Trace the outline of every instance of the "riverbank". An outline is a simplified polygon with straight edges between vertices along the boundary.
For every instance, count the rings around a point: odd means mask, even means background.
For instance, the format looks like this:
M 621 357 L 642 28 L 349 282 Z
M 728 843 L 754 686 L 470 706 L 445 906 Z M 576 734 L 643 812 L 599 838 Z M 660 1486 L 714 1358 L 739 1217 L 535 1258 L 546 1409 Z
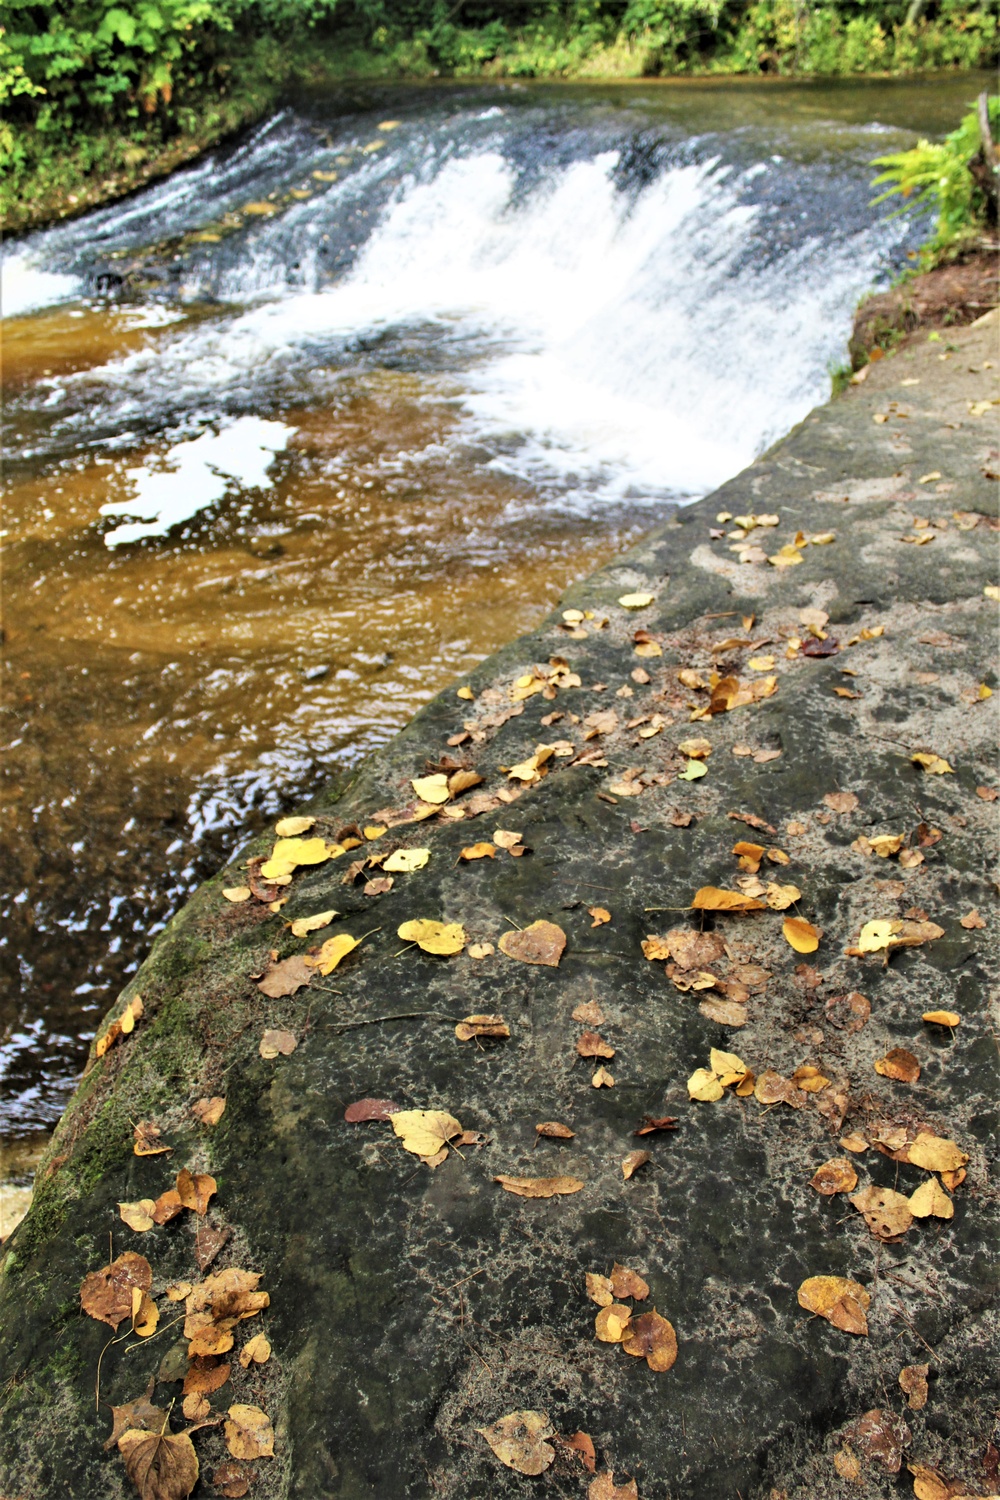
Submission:
M 480 1430 L 511 1413 L 537 1410 L 557 1434 L 589 1434 L 598 1463 L 645 1500 L 740 1491 L 745 1496 L 888 1496 L 902 1465 L 962 1482 L 970 1495 L 995 1492 L 984 1392 L 995 1378 L 996 1204 L 986 1183 L 996 1071 L 986 987 L 996 953 L 987 866 L 995 842 L 996 317 L 870 365 L 861 381 L 709 498 L 678 512 L 633 551 L 570 590 L 539 629 L 484 662 L 305 814 L 303 860 L 283 887 L 246 864 L 275 841 L 257 841 L 175 917 L 115 1009 L 40 1173 L 33 1208 L 3 1249 L 0 1484 L 26 1500 L 130 1492 L 106 1408 L 95 1416 L 96 1380 L 102 1402 L 134 1401 L 150 1379 L 162 1413 L 186 1378 L 189 1421 L 252 1407 L 268 1413 L 275 1457 L 209 1425 L 191 1435 L 206 1480 L 234 1494 L 585 1494 L 589 1445 L 527 1445 L 547 1477 L 504 1466 Z M 105 1348 L 109 1327 L 79 1311 L 83 1279 L 120 1255 L 146 1260 L 160 1332 Z M 651 1291 L 626 1301 L 634 1325 L 652 1303 L 678 1343 L 654 1321 L 642 1325 L 625 1351 L 594 1335 L 604 1282 L 619 1261 Z M 224 1270 L 258 1274 L 271 1306 L 228 1330 L 225 1319 L 254 1311 L 188 1291 L 186 1339 L 178 1340 L 180 1285 Z M 386 1119 L 348 1123 L 352 1103 L 444 1111 L 439 1142 L 397 1136 Z M 809 1277 L 840 1276 L 858 1284 L 817 1319 Z M 409 921 L 458 925 L 427 952 L 397 930 Z M 263 1326 L 272 1351 L 259 1365 L 246 1341 Z M 154 1316 L 140 1295 L 136 1327 L 153 1334 Z M 327 915 L 297 937 L 289 922 Z

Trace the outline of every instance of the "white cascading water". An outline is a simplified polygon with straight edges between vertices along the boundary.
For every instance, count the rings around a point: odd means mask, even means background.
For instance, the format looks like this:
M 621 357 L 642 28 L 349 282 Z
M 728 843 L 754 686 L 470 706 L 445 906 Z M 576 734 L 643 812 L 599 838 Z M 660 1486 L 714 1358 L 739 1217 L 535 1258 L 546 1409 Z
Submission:
M 158 391 L 246 412 L 246 396 L 301 366 L 306 380 L 315 354 L 382 330 L 421 329 L 421 337 L 467 352 L 447 380 L 465 412 L 462 436 L 494 445 L 495 464 L 531 480 L 551 502 L 578 507 L 609 501 L 650 502 L 703 494 L 745 465 L 829 393 L 829 369 L 842 360 L 853 306 L 904 232 L 899 222 L 871 222 L 852 235 L 805 238 L 774 256 L 760 255 L 758 208 L 747 200 L 749 182 L 771 168 L 766 161 L 742 171 L 713 162 L 667 166 L 637 193 L 616 185 L 617 151 L 606 151 L 550 171 L 527 194 L 518 194 L 515 172 L 498 149 L 482 149 L 405 178 L 384 207 L 344 279 L 319 290 L 290 291 L 281 279 L 289 235 L 295 235 L 299 261 L 308 263 L 339 196 L 358 201 L 359 177 L 289 211 L 260 232 L 248 257 L 224 274 L 224 294 L 243 308 L 62 382 L 87 386 L 89 399 L 110 397 L 123 424 L 140 417 Z M 138 478 L 142 535 L 156 530 Z M 384 172 L 382 160 L 361 173 Z

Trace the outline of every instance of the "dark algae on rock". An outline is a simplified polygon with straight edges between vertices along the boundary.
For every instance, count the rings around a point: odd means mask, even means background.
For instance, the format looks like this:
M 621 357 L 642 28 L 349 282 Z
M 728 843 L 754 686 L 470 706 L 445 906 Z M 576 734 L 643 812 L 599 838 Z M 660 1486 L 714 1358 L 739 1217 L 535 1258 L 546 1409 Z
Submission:
M 996 919 L 988 862 L 996 843 L 996 314 L 992 321 L 898 350 L 739 476 L 566 595 L 559 612 L 434 701 L 384 750 L 271 838 L 247 848 L 177 916 L 117 1005 L 41 1169 L 32 1210 L 4 1247 L 0 1285 L 0 1491 L 11 1500 L 126 1496 L 149 1423 L 177 1443 L 163 1493 L 314 1497 L 640 1496 L 642 1500 L 996 1494 L 996 1197 L 989 1183 L 998 1055 L 986 1008 L 996 973 Z M 136 1292 L 114 1327 L 93 1314 L 126 1267 Z M 109 1447 L 115 1406 L 129 1436 Z

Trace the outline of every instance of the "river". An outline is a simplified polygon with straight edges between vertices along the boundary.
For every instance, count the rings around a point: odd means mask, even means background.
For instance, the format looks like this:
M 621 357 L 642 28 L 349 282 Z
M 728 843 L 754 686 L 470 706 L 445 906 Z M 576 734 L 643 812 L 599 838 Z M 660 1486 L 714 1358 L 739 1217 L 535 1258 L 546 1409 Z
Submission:
M 100 1016 L 188 892 L 244 837 L 392 735 L 434 692 L 548 611 L 564 586 L 739 469 L 828 395 L 860 293 L 904 264 L 921 227 L 870 205 L 871 157 L 951 127 L 982 83 L 968 75 L 905 81 L 353 86 L 300 97 L 257 129 L 130 199 L 8 245 L 4 264 L 6 455 L 3 747 L 6 770 L 0 1132 L 16 1177 L 64 1107 Z

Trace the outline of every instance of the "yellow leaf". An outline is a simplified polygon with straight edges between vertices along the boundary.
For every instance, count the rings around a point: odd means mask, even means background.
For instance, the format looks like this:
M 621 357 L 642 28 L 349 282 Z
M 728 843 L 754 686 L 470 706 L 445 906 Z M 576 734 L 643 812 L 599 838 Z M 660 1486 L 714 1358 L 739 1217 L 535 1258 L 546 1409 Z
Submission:
M 724 1089 L 719 1079 L 713 1071 L 705 1068 L 699 1068 L 690 1077 L 687 1082 L 688 1093 L 691 1099 L 703 1102 L 716 1102 L 724 1097 Z
M 799 1305 L 825 1319 L 842 1330 L 857 1335 L 868 1335 L 868 1327 L 865 1315 L 870 1304 L 870 1295 L 865 1288 L 853 1280 L 836 1276 L 817 1276 L 808 1278 L 800 1285 L 797 1296 Z
M 962 1018 L 960 1014 L 952 1011 L 942 1010 L 929 1011 L 922 1014 L 922 1020 L 926 1023 L 939 1025 L 951 1028 L 956 1027 L 961 1023 Z
M 297 919 L 291 923 L 291 933 L 297 937 L 303 937 L 314 931 L 321 929 L 326 926 L 338 915 L 337 911 L 331 909 L 311 916 Z
M 932 753 L 918 752 L 911 755 L 911 761 L 919 765 L 929 774 L 954 774 L 954 769 L 944 758 Z
M 596 1273 L 586 1272 L 585 1277 L 586 1293 L 589 1299 L 602 1307 L 610 1307 L 615 1301 L 610 1277 Z
M 443 804 L 449 800 L 448 777 L 443 773 L 437 773 L 421 778 L 415 778 L 411 780 L 411 784 L 418 797 L 426 803 L 437 805 Z
M 703 761 L 699 760 L 689 760 L 686 765 L 684 770 L 679 773 L 678 779 L 682 779 L 688 781 L 692 781 L 704 777 L 707 773 L 707 768 Z
M 154 1220 L 152 1215 L 156 1205 L 154 1200 L 142 1199 L 135 1202 L 120 1202 L 118 1205 L 121 1219 L 133 1230 L 137 1232 L 144 1232 L 153 1227 Z
M 954 1214 L 954 1205 L 951 1198 L 943 1191 L 936 1177 L 931 1176 L 910 1195 L 908 1202 L 910 1212 L 916 1219 L 932 1216 L 949 1220 Z
M 772 910 L 785 910 L 801 898 L 801 892 L 798 887 L 793 884 L 780 884 L 773 882 L 767 882 L 765 902 Z
M 977 698 L 982 701 L 993 696 L 993 690 L 989 688 L 985 682 L 979 684 L 977 691 Z
M 821 934 L 818 929 L 806 920 L 795 917 L 786 917 L 783 923 L 782 932 L 786 940 L 795 951 L 804 954 L 815 952 L 818 947 Z
M 313 178 L 319 181 L 326 182 L 333 182 L 337 180 L 339 174 L 335 171 L 329 170 L 321 170 L 317 169 L 312 172 Z
M 488 842 L 480 842 L 464 848 L 460 852 L 460 859 L 468 862 L 486 858 L 494 858 L 496 854 L 496 847 Z
M 888 919 L 876 919 L 864 924 L 860 932 L 858 947 L 862 953 L 874 953 L 888 948 L 897 923 Z
M 548 1198 L 553 1196 L 574 1194 L 582 1189 L 585 1185 L 583 1181 L 575 1177 L 562 1175 L 544 1178 L 525 1178 L 499 1174 L 494 1177 L 494 1181 L 498 1183 L 507 1191 L 516 1195 L 531 1198 Z
M 466 685 L 464 685 L 458 689 L 456 695 L 460 698 L 467 701 L 474 701 L 474 694 L 471 688 Z
M 338 845 L 328 846 L 324 839 L 317 837 L 311 839 L 291 838 L 279 839 L 274 846 L 270 859 L 260 866 L 260 873 L 266 880 L 292 873 L 298 866 L 319 864 L 331 858 L 333 852 L 341 852 Z
M 798 1088 L 809 1093 L 819 1092 L 829 1086 L 831 1080 L 813 1065 L 802 1065 L 795 1070 L 791 1077 L 791 1082 Z
M 510 1412 L 489 1426 L 475 1429 L 484 1438 L 500 1461 L 509 1468 L 526 1475 L 534 1476 L 540 1474 L 551 1465 L 555 1457 L 555 1449 L 546 1439 L 553 1437 L 553 1428 L 546 1413 L 532 1410 Z
M 623 595 L 618 598 L 618 604 L 626 609 L 633 610 L 645 608 L 654 602 L 656 596 L 650 593 L 637 592 Z
M 710 741 L 702 737 L 690 738 L 679 742 L 677 748 L 684 755 L 695 760 L 705 759 L 711 755 L 713 747 Z
M 235 1403 L 228 1410 L 224 1431 L 228 1450 L 234 1458 L 250 1460 L 273 1455 L 274 1433 L 270 1419 L 259 1407 Z
M 423 951 L 440 956 L 446 956 L 460 953 L 466 944 L 466 935 L 462 926 L 456 923 L 448 924 L 432 919 L 417 919 L 402 923 L 397 930 L 398 936 L 405 941 L 416 943 Z
M 602 1342 L 611 1343 L 622 1343 L 632 1315 L 631 1309 L 625 1305 L 613 1303 L 602 1307 L 595 1317 L 595 1330 L 597 1339 Z
M 271 1345 L 267 1338 L 264 1334 L 260 1333 L 248 1340 L 240 1353 L 239 1362 L 242 1368 L 247 1369 L 251 1363 L 260 1364 L 266 1363 L 272 1352 Z
M 449 1141 L 462 1133 L 462 1126 L 454 1117 L 445 1111 L 425 1110 L 409 1110 L 395 1112 L 390 1118 L 393 1129 L 405 1149 L 421 1157 L 433 1157 L 446 1147 Z
M 906 1148 L 906 1156 L 910 1163 L 929 1171 L 944 1172 L 956 1171 L 967 1164 L 969 1157 L 950 1139 L 938 1137 L 928 1132 L 921 1132 L 913 1143 Z
M 382 870 L 388 873 L 408 873 L 413 872 L 426 866 L 430 857 L 430 850 L 426 848 L 414 848 L 410 849 L 397 849 L 385 859 L 381 866 Z
M 314 817 L 306 816 L 298 816 L 282 819 L 275 825 L 275 832 L 279 838 L 294 838 L 308 831 L 316 821 Z
M 359 941 L 344 932 L 328 939 L 323 943 L 317 956 L 305 958 L 305 962 L 311 966 L 318 968 L 321 974 L 327 975 L 337 968 L 340 962 L 359 945 Z
M 696 892 L 691 904 L 691 909 L 715 911 L 754 911 L 766 909 L 763 903 L 740 892 L 709 886 L 701 888 Z
M 137 1287 L 132 1288 L 132 1332 L 141 1338 L 148 1338 L 155 1332 L 159 1319 L 159 1312 L 147 1291 Z
M 750 670 L 766 672 L 773 670 L 775 663 L 775 657 L 772 655 L 765 655 L 761 656 L 756 656 L 748 660 L 747 665 Z
M 710 1067 L 723 1087 L 740 1082 L 747 1074 L 749 1070 L 743 1060 L 734 1054 L 713 1048 L 710 1052 Z
M 242 903 L 250 899 L 252 893 L 249 887 L 243 886 L 237 886 L 235 887 L 223 888 L 222 893 L 223 897 L 232 903 L 237 904 Z

